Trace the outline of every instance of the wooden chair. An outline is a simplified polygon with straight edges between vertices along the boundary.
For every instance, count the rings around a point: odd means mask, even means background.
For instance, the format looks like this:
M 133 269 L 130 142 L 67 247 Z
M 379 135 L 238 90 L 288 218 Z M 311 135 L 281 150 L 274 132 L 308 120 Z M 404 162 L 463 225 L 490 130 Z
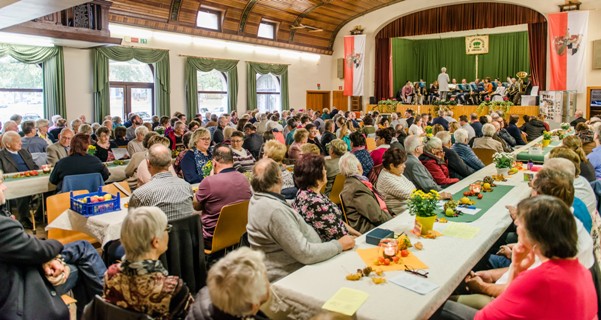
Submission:
M 341 203 L 341 209 L 346 223 L 349 224 L 344 203 L 342 196 L 343 195 L 339 195 L 340 205 Z
M 484 165 L 488 165 L 492 163 L 493 163 L 493 156 L 496 152 L 495 150 L 482 148 L 474 148 L 472 149 L 476 156 L 482 161 Z
M 339 173 L 336 177 L 333 183 L 331 191 L 329 197 L 330 201 L 331 201 L 337 205 L 340 205 L 340 198 L 339 196 L 343 189 L 345 182 L 346 178 L 343 174 Z
M 376 142 L 374 138 L 367 137 L 366 140 L 366 149 L 371 152 L 371 151 L 375 150 L 377 146 L 376 147 Z
M 208 255 L 233 246 L 239 243 L 242 236 L 246 231 L 246 227 L 248 220 L 248 209 L 249 201 L 245 200 L 222 207 L 217 223 L 214 230 L 211 250 L 205 249 L 204 252 Z
M 102 189 L 105 192 L 115 195 L 119 193 L 121 198 L 131 196 L 132 192 L 127 181 L 124 181 L 120 182 L 116 182 L 112 184 L 103 186 Z
M 70 193 L 67 192 L 47 197 L 46 203 L 48 223 L 50 223 L 59 216 L 59 215 L 70 207 Z M 54 239 L 64 244 L 79 240 L 85 240 L 96 244 L 96 239 L 86 234 L 80 232 L 57 229 L 48 229 L 48 239 Z M 73 191 L 74 195 L 79 195 L 89 193 L 87 190 L 76 190 L 78 191 Z

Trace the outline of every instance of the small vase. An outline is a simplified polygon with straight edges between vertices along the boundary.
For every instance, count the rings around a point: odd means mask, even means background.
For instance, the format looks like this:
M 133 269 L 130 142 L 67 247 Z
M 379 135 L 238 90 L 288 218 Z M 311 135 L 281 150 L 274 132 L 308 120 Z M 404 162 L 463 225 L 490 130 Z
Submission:
M 551 140 L 542 140 L 542 144 L 543 148 L 548 146 L 550 144 Z
M 510 169 L 511 168 L 495 168 L 497 169 L 497 173 L 498 175 L 502 175 L 507 176 Z
M 429 231 L 433 229 L 433 225 L 436 219 L 436 215 L 428 217 L 415 216 L 416 221 L 420 223 L 422 227 L 421 228 L 421 234 L 423 235 L 427 235 Z

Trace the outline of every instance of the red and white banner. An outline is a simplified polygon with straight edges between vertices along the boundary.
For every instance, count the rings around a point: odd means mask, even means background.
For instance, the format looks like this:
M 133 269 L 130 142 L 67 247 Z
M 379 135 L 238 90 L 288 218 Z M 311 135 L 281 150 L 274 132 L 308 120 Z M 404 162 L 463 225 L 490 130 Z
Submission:
M 554 13 L 548 15 L 548 21 L 550 41 L 550 71 L 551 73 L 549 90 L 553 91 L 568 90 L 577 90 L 577 92 L 584 92 L 586 85 L 585 55 L 586 47 L 586 37 L 588 25 L 588 19 L 589 15 L 588 11 L 571 11 L 569 12 Z
M 344 55 L 345 59 L 344 78 L 344 96 L 363 96 L 364 80 L 364 61 L 366 37 L 365 35 L 352 35 L 344 37 Z

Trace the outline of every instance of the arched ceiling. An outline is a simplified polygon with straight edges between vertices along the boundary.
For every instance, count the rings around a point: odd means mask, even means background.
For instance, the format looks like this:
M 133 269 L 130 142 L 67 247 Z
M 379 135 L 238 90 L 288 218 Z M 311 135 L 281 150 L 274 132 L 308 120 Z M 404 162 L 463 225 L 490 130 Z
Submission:
M 205 0 L 114 0 L 110 9 L 109 20 L 115 23 L 189 34 L 286 48 L 325 54 L 332 54 L 332 46 L 337 33 L 349 21 L 369 12 L 404 0 Z M 223 12 L 220 32 L 196 27 L 197 12 L 201 7 Z M 269 40 L 257 37 L 259 24 L 263 19 L 277 24 L 276 40 Z M 295 29 L 290 26 L 304 25 L 324 30 L 319 32 L 309 32 L 309 29 Z

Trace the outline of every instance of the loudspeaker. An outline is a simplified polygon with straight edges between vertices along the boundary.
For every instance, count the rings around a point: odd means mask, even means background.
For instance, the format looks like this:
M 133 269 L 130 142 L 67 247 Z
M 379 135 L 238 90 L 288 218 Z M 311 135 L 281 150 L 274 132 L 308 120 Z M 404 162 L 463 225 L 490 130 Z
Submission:
M 371 96 L 370 98 L 369 96 L 369 104 L 377 104 L 377 100 L 376 100 L 375 96 Z
M 595 69 L 601 69 L 601 40 L 595 40 L 597 41 L 593 41 L 593 59 L 592 68 Z
M 340 79 L 344 79 L 344 58 L 338 58 L 337 61 L 337 77 Z

